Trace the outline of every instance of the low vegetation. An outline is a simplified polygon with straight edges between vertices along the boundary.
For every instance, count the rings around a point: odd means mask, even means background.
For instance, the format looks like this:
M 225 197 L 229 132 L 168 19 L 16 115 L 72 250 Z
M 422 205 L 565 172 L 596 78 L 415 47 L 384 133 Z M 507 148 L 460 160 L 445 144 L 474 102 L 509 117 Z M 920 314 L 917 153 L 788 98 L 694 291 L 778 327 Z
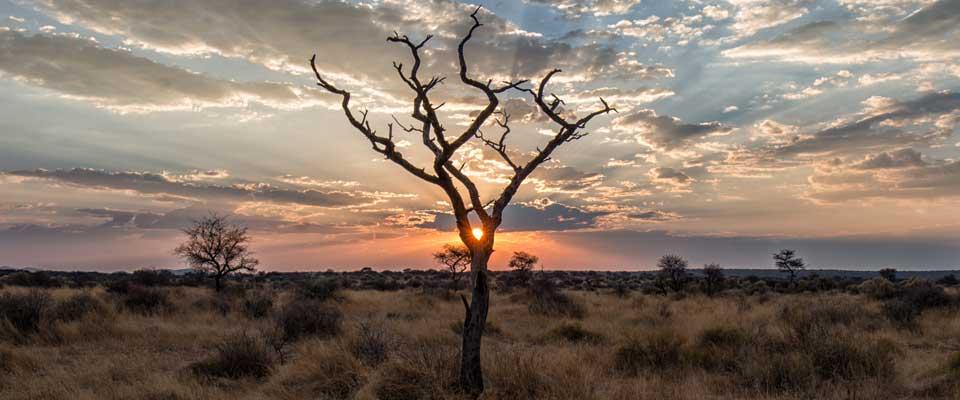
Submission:
M 960 325 L 956 324 L 960 295 L 956 287 L 919 279 L 884 276 L 860 281 L 803 276 L 775 279 L 743 278 L 682 268 L 684 273 L 662 274 L 530 272 L 529 279 L 519 280 L 509 272 L 495 275 L 493 305 L 485 336 L 484 366 L 488 381 L 484 398 L 605 399 L 850 399 L 943 399 L 960 397 Z M 101 275 L 74 283 L 53 272 L 39 279 L 20 271 L 0 289 L 0 398 L 7 399 L 425 399 L 463 399 L 457 383 L 462 306 L 458 295 L 437 295 L 451 291 L 440 271 L 434 281 L 429 272 L 378 273 L 370 270 L 350 273 L 248 275 L 229 280 L 218 293 L 206 280 L 165 273 Z M 671 259 L 671 268 L 683 264 Z

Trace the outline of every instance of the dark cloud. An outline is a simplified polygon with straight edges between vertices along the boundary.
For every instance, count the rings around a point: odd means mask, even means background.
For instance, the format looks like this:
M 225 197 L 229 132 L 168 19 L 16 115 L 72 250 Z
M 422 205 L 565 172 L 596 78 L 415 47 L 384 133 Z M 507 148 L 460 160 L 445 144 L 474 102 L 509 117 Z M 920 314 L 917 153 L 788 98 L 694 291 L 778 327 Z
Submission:
M 853 168 L 866 170 L 873 169 L 888 169 L 895 168 L 918 167 L 926 165 L 921 153 L 912 149 L 908 148 L 889 152 L 885 152 L 869 157 L 853 166 Z
M 324 207 L 341 207 L 365 205 L 375 202 L 375 198 L 363 194 L 343 192 L 325 192 L 314 190 L 294 190 L 284 189 L 265 184 L 237 184 L 229 186 L 176 181 L 160 174 L 145 172 L 115 172 L 93 169 L 76 168 L 68 169 L 46 170 L 42 169 L 9 171 L 4 173 L 11 176 L 52 180 L 76 186 L 120 190 L 131 190 L 142 194 L 159 195 L 171 195 L 203 201 L 263 201 L 281 203 L 288 203 Z
M 676 184 L 687 184 L 691 182 L 692 178 L 682 171 L 668 167 L 658 167 L 651 170 L 650 174 L 652 178 L 656 180 L 669 181 Z
M 631 213 L 626 214 L 626 217 L 634 220 L 658 222 L 670 221 L 675 220 L 680 218 L 680 216 L 676 214 L 668 212 L 656 210 L 652 210 L 648 211 Z
M 598 218 L 609 213 L 603 212 L 592 212 L 558 203 L 547 201 L 510 205 L 504 210 L 503 223 L 499 229 L 506 231 L 561 231 L 590 228 L 595 226 Z M 456 229 L 456 223 L 451 213 L 437 212 L 431 212 L 436 217 L 431 221 L 424 222 L 416 226 L 423 228 L 430 228 L 442 231 L 452 231 Z
M 939 92 L 926 95 L 916 99 L 892 104 L 873 114 L 859 120 L 821 130 L 796 141 L 780 146 L 773 151 L 776 156 L 786 157 L 802 154 L 863 153 L 872 149 L 904 146 L 914 144 L 926 144 L 935 142 L 951 135 L 953 128 L 929 127 L 929 122 L 924 117 L 944 115 L 960 109 L 960 93 L 946 92 Z M 910 125 L 915 129 L 906 129 Z
M 260 82 L 246 83 L 223 80 L 165 65 L 122 51 L 102 48 L 95 41 L 64 35 L 47 36 L 39 34 L 28 36 L 12 31 L 0 31 L 0 70 L 31 84 L 56 91 L 68 96 L 91 100 L 98 105 L 106 107 L 147 111 L 155 109 L 188 108 L 207 106 L 238 106 L 253 101 L 280 107 L 301 107 L 318 104 L 321 93 L 315 90 L 277 83 Z
M 665 115 L 658 115 L 655 111 L 647 109 L 640 109 L 612 121 L 615 127 L 625 133 L 639 135 L 643 140 L 652 145 L 663 150 L 671 150 L 676 149 L 695 139 L 703 138 L 709 135 L 729 133 L 732 129 L 717 122 L 708 122 L 693 124 L 685 123 L 677 118 Z

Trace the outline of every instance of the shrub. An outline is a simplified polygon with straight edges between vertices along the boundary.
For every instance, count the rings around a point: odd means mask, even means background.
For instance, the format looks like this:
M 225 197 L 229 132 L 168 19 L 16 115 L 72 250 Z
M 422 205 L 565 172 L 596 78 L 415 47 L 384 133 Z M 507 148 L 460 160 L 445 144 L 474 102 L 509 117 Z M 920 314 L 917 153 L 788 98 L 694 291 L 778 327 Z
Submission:
M 881 277 L 873 278 L 862 283 L 857 286 L 858 291 L 864 294 L 877 299 L 886 299 L 892 297 L 896 292 L 896 286 L 889 279 Z
M 35 289 L 23 294 L 5 293 L 0 296 L 0 322 L 6 321 L 13 330 L 12 334 L 19 335 L 26 335 L 38 332 L 45 321 L 52 304 L 51 295 L 41 290 Z
M 44 271 L 28 272 L 30 271 L 20 271 L 3 277 L 0 281 L 5 284 L 16 286 L 40 288 L 60 287 L 62 283 L 50 276 L 50 274 Z
M 885 341 L 866 340 L 862 338 L 857 338 L 833 332 L 807 341 L 801 350 L 810 354 L 817 375 L 823 380 L 850 381 L 859 381 L 871 378 L 888 378 L 894 376 L 895 363 L 894 358 L 896 350 L 893 345 Z
M 243 301 L 241 307 L 242 312 L 247 318 L 254 319 L 260 319 L 268 316 L 273 307 L 273 298 L 271 294 L 266 292 L 257 292 L 253 294 L 246 296 Z
M 272 398 L 349 399 L 362 387 L 366 379 L 364 366 L 344 349 L 334 346 L 312 346 L 305 349 L 303 354 L 299 355 L 295 364 L 288 371 L 280 382 L 281 391 L 284 395 L 269 396 Z M 290 391 L 295 391 L 292 397 Z
M 603 336 L 600 334 L 583 328 L 581 324 L 577 323 L 564 323 L 551 330 L 546 337 L 576 342 L 598 343 L 603 341 Z
M 683 360 L 683 339 L 670 330 L 658 330 L 644 336 L 632 338 L 617 348 L 614 357 L 614 366 L 616 370 L 627 375 L 636 376 L 644 371 L 661 372 L 681 367 Z
M 68 322 L 79 320 L 88 315 L 93 314 L 97 314 L 102 315 L 106 313 L 106 308 L 100 300 L 88 293 L 78 293 L 56 304 L 53 308 L 53 318 L 59 321 Z
M 172 279 L 172 273 L 167 270 L 158 271 L 156 270 L 140 269 L 133 272 L 129 281 L 134 284 L 146 287 L 151 287 L 169 285 Z
M 583 318 L 585 314 L 585 310 L 583 306 L 565 293 L 561 292 L 552 280 L 548 279 L 536 279 L 530 288 L 533 298 L 528 307 L 531 313 L 536 314 L 550 316 L 563 316 L 573 318 Z
M 298 296 L 304 299 L 320 301 L 335 300 L 339 299 L 339 291 L 340 285 L 336 280 L 328 278 L 321 278 L 304 282 L 298 290 Z
M 768 348 L 758 347 L 749 352 L 746 360 L 742 361 L 737 373 L 737 381 L 740 386 L 768 393 L 800 392 L 812 388 L 816 380 L 815 370 L 811 358 L 801 352 L 789 351 L 772 351 Z
M 749 345 L 750 336 L 738 328 L 722 326 L 705 329 L 699 336 L 689 356 L 692 362 L 707 370 L 716 371 L 732 372 L 737 369 L 739 356 L 745 346 Z
M 895 299 L 883 303 L 882 307 L 882 311 L 885 316 L 898 327 L 912 330 L 917 328 L 916 320 L 921 314 L 923 310 L 914 304 L 902 299 Z
M 275 319 L 281 335 L 285 341 L 295 341 L 306 336 L 315 336 L 323 338 L 335 336 L 341 332 L 342 313 L 335 308 L 324 305 L 317 301 L 297 300 L 285 305 Z
M 143 314 L 150 315 L 172 310 L 174 305 L 170 302 L 168 293 L 166 290 L 158 288 L 148 288 L 136 285 L 129 285 L 126 293 L 123 297 L 122 304 L 129 311 Z
M 216 349 L 216 354 L 210 359 L 195 363 L 190 367 L 196 375 L 203 377 L 216 377 L 234 379 L 249 377 L 260 379 L 269 375 L 273 364 L 268 350 L 264 343 L 257 337 L 242 333 L 225 339 Z
M 448 392 L 455 388 L 459 369 L 459 352 L 456 346 L 442 341 L 438 338 L 422 338 L 402 348 L 395 357 L 385 363 L 381 369 L 380 378 L 373 387 L 376 397 L 381 400 L 407 400 L 449 398 Z
M 387 359 L 390 344 L 390 340 L 387 332 L 382 325 L 367 321 L 363 321 L 358 324 L 357 334 L 347 341 L 347 346 L 354 357 L 369 365 L 375 366 L 380 364 Z

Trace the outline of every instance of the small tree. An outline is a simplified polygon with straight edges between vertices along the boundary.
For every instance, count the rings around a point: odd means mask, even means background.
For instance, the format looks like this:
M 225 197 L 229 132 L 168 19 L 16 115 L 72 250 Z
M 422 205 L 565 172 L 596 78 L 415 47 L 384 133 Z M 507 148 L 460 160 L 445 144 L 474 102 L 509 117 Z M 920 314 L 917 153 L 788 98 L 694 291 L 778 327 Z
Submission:
M 538 257 L 523 251 L 513 252 L 513 255 L 508 264 L 509 267 L 515 271 L 524 285 L 528 284 L 533 270 L 536 265 L 539 261 Z
M 806 268 L 802 258 L 797 258 L 795 250 L 785 249 L 781 249 L 778 253 L 774 254 L 775 266 L 782 272 L 789 274 L 789 278 L 791 283 L 795 282 L 796 276 Z
M 721 290 L 725 277 L 722 269 L 718 263 L 705 264 L 703 268 L 704 280 L 704 289 L 707 294 L 711 296 Z
M 658 262 L 658 267 L 660 270 L 658 274 L 666 283 L 669 287 L 675 291 L 682 291 L 686 282 L 688 262 L 678 255 L 665 255 L 660 258 Z
M 216 291 L 221 291 L 223 279 L 229 275 L 238 272 L 254 272 L 259 262 L 254 258 L 248 248 L 250 240 L 246 227 L 229 223 L 226 216 L 215 214 L 210 215 L 194 222 L 193 226 L 183 231 L 188 237 L 186 242 L 177 247 L 174 253 L 185 260 L 191 267 L 200 272 L 213 277 Z
M 459 281 L 463 272 L 470 266 L 471 258 L 470 251 L 466 246 L 459 244 L 445 244 L 440 251 L 433 254 L 433 257 L 436 262 L 444 266 L 444 269 L 450 274 L 453 288 L 459 288 Z
M 897 270 L 893 268 L 884 268 L 879 271 L 879 275 L 883 278 L 891 282 L 896 282 L 896 280 Z

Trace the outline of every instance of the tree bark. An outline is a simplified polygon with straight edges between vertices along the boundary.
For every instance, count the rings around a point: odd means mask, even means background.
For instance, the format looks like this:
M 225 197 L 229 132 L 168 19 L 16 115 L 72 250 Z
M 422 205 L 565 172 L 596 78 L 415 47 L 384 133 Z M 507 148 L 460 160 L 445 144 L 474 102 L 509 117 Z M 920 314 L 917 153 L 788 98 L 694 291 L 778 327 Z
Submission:
M 487 271 L 487 263 L 493 249 L 480 249 L 474 253 L 471 263 L 472 291 L 472 297 L 468 307 L 466 297 L 462 298 L 466 311 L 462 336 L 460 383 L 464 391 L 476 398 L 483 392 L 484 386 L 481 362 L 481 344 L 489 307 L 489 291 Z
M 222 288 L 222 284 L 221 279 L 223 278 L 219 275 L 214 275 L 215 285 L 215 290 L 216 292 L 220 292 Z

